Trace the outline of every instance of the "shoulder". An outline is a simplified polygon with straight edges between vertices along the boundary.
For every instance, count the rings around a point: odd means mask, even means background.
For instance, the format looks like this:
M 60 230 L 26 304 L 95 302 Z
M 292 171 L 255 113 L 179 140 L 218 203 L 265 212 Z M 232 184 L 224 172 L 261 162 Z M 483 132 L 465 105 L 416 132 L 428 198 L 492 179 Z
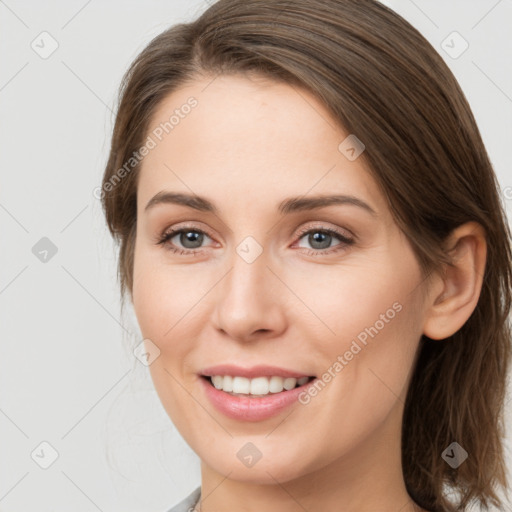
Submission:
M 191 512 L 194 507 L 200 498 L 201 491 L 201 487 L 199 486 L 191 493 L 184 499 L 167 512 Z

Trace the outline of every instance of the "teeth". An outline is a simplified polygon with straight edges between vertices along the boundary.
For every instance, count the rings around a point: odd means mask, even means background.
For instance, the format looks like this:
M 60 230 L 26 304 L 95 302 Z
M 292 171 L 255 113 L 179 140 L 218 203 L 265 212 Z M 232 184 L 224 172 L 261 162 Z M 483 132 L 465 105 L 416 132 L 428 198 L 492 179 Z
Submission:
M 218 375 L 210 377 L 211 381 L 215 388 L 237 395 L 239 394 L 264 395 L 281 392 L 284 390 L 290 390 L 294 388 L 298 385 L 300 386 L 309 381 L 309 377 L 303 377 L 299 379 L 293 378 L 285 378 L 277 376 L 267 377 L 258 377 L 251 379 L 239 376 L 223 376 Z

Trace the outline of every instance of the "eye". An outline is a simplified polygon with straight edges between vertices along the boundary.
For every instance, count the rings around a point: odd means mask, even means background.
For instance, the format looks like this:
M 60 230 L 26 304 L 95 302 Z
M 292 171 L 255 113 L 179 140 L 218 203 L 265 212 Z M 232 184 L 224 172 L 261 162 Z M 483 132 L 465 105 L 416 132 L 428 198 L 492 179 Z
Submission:
M 164 246 L 173 252 L 183 254 L 194 254 L 201 251 L 196 250 L 201 248 L 205 238 L 212 240 L 210 236 L 205 232 L 197 228 L 187 227 L 169 230 L 162 234 L 157 243 Z
M 307 243 L 311 246 L 313 250 L 308 251 L 307 254 L 314 255 L 321 255 L 342 250 L 353 244 L 354 240 L 341 232 L 331 228 L 323 227 L 317 227 L 315 228 L 306 228 L 300 231 L 299 236 L 299 247 L 304 247 L 304 245 L 300 245 L 300 240 L 305 239 Z M 340 242 L 332 245 L 333 240 L 337 240 Z

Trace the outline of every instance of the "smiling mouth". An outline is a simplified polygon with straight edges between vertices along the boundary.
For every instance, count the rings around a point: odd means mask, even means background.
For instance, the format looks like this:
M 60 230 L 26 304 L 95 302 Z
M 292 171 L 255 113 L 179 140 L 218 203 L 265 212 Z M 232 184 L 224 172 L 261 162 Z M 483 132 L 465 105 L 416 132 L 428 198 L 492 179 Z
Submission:
M 298 378 L 286 378 L 278 376 L 249 378 L 236 376 L 223 376 L 219 375 L 209 376 L 201 375 L 202 378 L 207 381 L 210 385 L 218 390 L 223 391 L 233 396 L 248 397 L 256 398 L 257 397 L 264 397 L 270 395 L 274 395 L 295 389 L 301 387 L 306 386 L 317 377 L 313 376 Z

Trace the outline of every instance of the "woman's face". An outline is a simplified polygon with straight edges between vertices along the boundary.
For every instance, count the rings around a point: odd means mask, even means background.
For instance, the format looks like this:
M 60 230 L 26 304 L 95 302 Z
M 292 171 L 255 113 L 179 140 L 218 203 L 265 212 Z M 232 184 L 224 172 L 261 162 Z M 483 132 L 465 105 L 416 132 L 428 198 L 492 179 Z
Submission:
M 222 76 L 185 86 L 162 101 L 152 121 L 138 185 L 133 305 L 150 353 L 156 345 L 161 353 L 149 366 L 153 382 L 166 411 L 187 442 L 210 470 L 237 480 L 265 483 L 285 482 L 332 465 L 363 471 L 378 471 L 377 459 L 399 464 L 401 420 L 405 396 L 426 310 L 421 293 L 424 283 L 411 247 L 393 220 L 383 196 L 358 153 L 363 148 L 338 127 L 326 109 L 307 91 L 290 86 L 237 76 Z M 262 365 L 279 367 L 268 372 L 278 378 L 286 373 L 317 377 L 299 390 L 249 398 L 218 391 L 201 375 L 210 367 L 229 364 L 240 368 L 213 371 L 222 375 L 244 377 L 244 371 Z M 188 205 L 172 201 L 171 193 L 189 197 Z M 234 379 L 243 386 L 238 392 L 249 392 L 251 381 Z M 282 408 L 277 407 L 287 395 L 294 399 Z M 321 201 L 323 197 L 338 196 L 339 201 Z M 256 369 L 256 377 L 268 374 L 262 369 Z M 357 134 L 363 143 L 366 134 Z

